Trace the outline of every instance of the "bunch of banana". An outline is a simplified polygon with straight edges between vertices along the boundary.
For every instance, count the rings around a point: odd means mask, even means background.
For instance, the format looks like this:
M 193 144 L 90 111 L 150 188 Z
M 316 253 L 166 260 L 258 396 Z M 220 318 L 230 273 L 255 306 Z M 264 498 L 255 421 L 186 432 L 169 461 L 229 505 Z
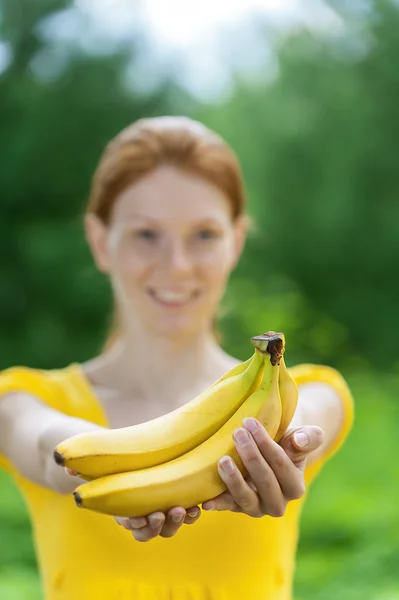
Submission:
M 114 429 L 106 429 L 76 435 L 59 444 L 56 449 L 54 455 L 56 462 L 78 472 L 82 478 L 89 480 L 111 474 L 141 469 L 164 463 L 189 451 L 208 439 L 221 428 L 258 386 L 263 372 L 263 354 L 255 350 L 253 356 L 245 363 L 236 366 L 198 396 L 181 407 L 163 416 L 132 426 Z
M 296 410 L 298 398 L 298 388 L 296 382 L 289 372 L 286 366 L 283 355 L 285 350 L 285 339 L 284 334 L 279 333 L 275 336 L 280 336 L 282 341 L 282 347 L 278 356 L 279 366 L 279 390 L 282 409 L 280 423 L 276 434 L 273 438 L 277 443 L 282 438 L 291 422 Z M 251 340 L 252 344 L 261 352 L 268 354 L 268 336 L 273 335 L 274 332 L 268 332 L 259 336 L 254 336 Z M 258 415 L 258 420 L 263 420 Z M 270 360 L 274 361 L 272 355 Z
M 199 396 L 179 409 L 157 419 L 132 427 L 94 432 L 73 437 L 59 445 L 55 452 L 55 461 L 76 470 L 92 480 L 78 487 L 74 494 L 76 505 L 106 514 L 122 516 L 142 516 L 158 510 L 165 511 L 174 506 L 192 507 L 214 497 L 226 489 L 217 469 L 218 460 L 225 455 L 231 456 L 244 476 L 246 471 L 235 448 L 232 435 L 246 417 L 256 417 L 276 441 L 280 440 L 295 413 L 298 394 L 296 384 L 287 370 L 283 358 L 285 343 L 283 333 L 268 332 L 250 339 L 256 350 L 249 360 L 228 372 Z

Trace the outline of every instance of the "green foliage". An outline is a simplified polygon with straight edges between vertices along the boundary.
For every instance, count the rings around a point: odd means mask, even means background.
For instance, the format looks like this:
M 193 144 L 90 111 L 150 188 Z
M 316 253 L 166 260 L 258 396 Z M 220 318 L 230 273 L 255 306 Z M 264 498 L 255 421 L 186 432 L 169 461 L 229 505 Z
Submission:
M 250 85 L 239 81 L 237 90 L 230 102 L 203 113 L 204 120 L 219 130 L 237 149 L 246 176 L 251 212 L 256 223 L 257 239 L 248 248 L 240 269 L 241 292 L 235 288 L 236 308 L 247 302 L 246 288 L 257 281 L 257 299 L 262 296 L 265 308 L 271 292 L 270 274 L 284 279 L 283 290 L 289 285 L 294 294 L 300 293 L 306 310 L 292 345 L 302 347 L 301 356 L 305 361 L 311 351 L 318 353 L 312 341 L 303 346 L 310 322 L 332 339 L 323 342 L 320 358 L 338 366 L 349 361 L 367 360 L 369 364 L 391 367 L 399 353 L 399 337 L 392 335 L 392 325 L 397 322 L 397 304 L 399 281 L 395 274 L 399 272 L 399 185 L 397 174 L 399 167 L 397 140 L 399 121 L 396 99 L 399 93 L 399 75 L 396 58 L 399 52 L 399 7 L 395 2 L 374 2 L 374 11 L 358 25 L 359 33 L 347 22 L 347 31 L 334 41 L 303 31 L 289 38 L 279 51 L 279 77 L 272 83 L 260 81 Z M 378 343 L 371 340 L 371 332 L 378 332 Z
M 399 406 L 397 400 L 397 383 L 394 377 L 382 376 L 372 372 L 361 372 L 348 378 L 356 400 L 356 423 L 343 449 L 324 468 L 310 488 L 302 523 L 302 533 L 299 545 L 296 580 L 298 597 L 320 600 L 336 598 L 355 600 L 362 598 L 377 600 L 381 597 L 393 598 L 398 591 L 397 570 L 399 555 L 397 544 L 397 532 L 399 528 L 399 517 L 395 508 L 398 482 L 398 467 L 392 460 L 396 436 L 396 427 L 399 417 Z
M 1 4 L 3 38 L 10 42 L 15 60 L 0 78 L 0 191 L 2 218 L 0 222 L 0 250 L 2 257 L 2 284 L 0 288 L 0 324 L 2 335 L 0 350 L 0 367 L 18 364 L 50 368 L 76 360 L 81 360 L 97 350 L 104 337 L 107 324 L 105 317 L 112 309 L 108 285 L 94 269 L 84 238 L 82 221 L 92 173 L 107 142 L 123 127 L 140 117 L 174 112 L 176 108 L 172 103 L 175 87 L 166 78 L 150 96 L 137 95 L 124 84 L 127 64 L 134 61 L 134 55 L 123 48 L 117 53 L 109 56 L 92 56 L 72 48 L 63 69 L 54 79 L 44 79 L 35 74 L 31 63 L 42 43 L 32 45 L 28 39 L 23 60 L 16 60 L 20 51 L 16 38 L 24 32 L 20 21 L 29 20 L 29 31 L 38 29 L 38 18 L 48 14 L 50 8 L 59 8 L 60 3 L 42 2 L 32 3 L 20 0 Z
M 92 55 L 73 45 L 63 48 L 65 60 L 59 65 L 39 27 L 44 19 L 70 6 L 70 0 L 0 0 L 0 41 L 10 45 L 12 61 L 0 77 L 0 249 L 2 260 L 0 295 L 0 369 L 18 364 L 44 368 L 58 367 L 93 356 L 103 342 L 113 304 L 107 282 L 95 270 L 83 236 L 82 220 L 93 171 L 106 142 L 124 126 L 142 116 L 181 112 L 197 117 L 220 132 L 235 147 L 243 166 L 254 227 L 242 259 L 231 280 L 221 312 L 220 327 L 225 348 L 240 359 L 250 355 L 249 337 L 269 329 L 283 330 L 287 337 L 287 363 L 320 362 L 338 367 L 350 383 L 357 401 L 356 425 L 342 451 L 328 463 L 311 488 L 303 516 L 295 586 L 297 599 L 392 600 L 399 596 L 396 569 L 399 558 L 395 533 L 399 528 L 396 500 L 399 478 L 394 462 L 398 408 L 394 373 L 399 369 L 399 339 L 396 335 L 399 260 L 398 99 L 399 7 L 394 0 L 373 0 L 370 10 L 355 19 L 343 13 L 344 27 L 339 35 L 327 37 L 301 30 L 288 37 L 277 49 L 279 72 L 274 82 L 262 78 L 249 84 L 237 76 L 233 96 L 218 105 L 198 105 L 167 74 L 150 96 L 127 87 L 125 75 L 140 49 L 140 39 L 129 49 L 121 44 L 113 54 Z M 28 515 L 18 492 L 5 474 L 0 472 L 0 598 L 37 600 L 41 595 Z M 57 68 L 39 76 L 35 66 L 45 51 Z
M 399 337 L 391 335 L 391 324 L 395 322 L 399 259 L 399 212 L 397 171 L 399 163 L 396 141 L 399 124 L 395 100 L 399 91 L 399 79 L 397 67 L 399 12 L 396 2 L 374 2 L 374 12 L 368 12 L 357 32 L 350 23 L 338 39 L 317 37 L 304 30 L 292 36 L 279 48 L 279 76 L 272 83 L 260 80 L 250 85 L 238 79 L 233 97 L 217 106 L 197 106 L 166 76 L 152 96 L 144 96 L 127 87 L 124 78 L 127 64 L 135 58 L 124 46 L 112 55 L 92 56 L 72 46 L 58 75 L 46 80 L 34 74 L 34 59 L 46 46 L 36 27 L 41 18 L 67 6 L 68 2 L 38 2 L 24 10 L 26 1 L 2 2 L 1 37 L 11 45 L 15 59 L 0 78 L 1 152 L 0 182 L 2 215 L 0 226 L 0 248 L 3 258 L 0 294 L 2 342 L 0 349 L 0 367 L 22 362 L 50 368 L 95 353 L 104 336 L 112 303 L 107 282 L 95 271 L 83 237 L 82 217 L 93 171 L 105 143 L 126 124 L 141 116 L 176 112 L 183 103 L 185 113 L 199 117 L 222 133 L 235 147 L 243 165 L 255 228 L 225 301 L 231 309 L 221 326 L 226 345 L 239 353 L 247 352 L 238 340 L 256 333 L 259 307 L 269 328 L 289 328 L 291 346 L 297 360 L 320 360 L 337 366 L 375 364 L 392 366 L 399 353 Z M 282 296 L 289 309 L 279 306 L 277 324 L 275 310 Z M 370 340 L 370 331 L 378 332 L 378 345 Z M 291 302 L 297 315 L 296 326 L 292 325 Z M 257 307 L 253 319 L 248 320 L 251 303 Z M 276 299 L 270 310 L 269 295 Z M 237 306 L 246 311 L 243 320 Z

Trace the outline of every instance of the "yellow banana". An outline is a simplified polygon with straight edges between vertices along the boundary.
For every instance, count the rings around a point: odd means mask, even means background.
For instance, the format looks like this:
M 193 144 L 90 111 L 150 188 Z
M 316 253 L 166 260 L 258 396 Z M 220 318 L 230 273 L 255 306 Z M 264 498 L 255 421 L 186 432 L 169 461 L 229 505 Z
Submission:
M 76 435 L 60 443 L 55 449 L 54 458 L 56 462 L 80 473 L 82 478 L 89 480 L 111 474 L 145 468 L 164 463 L 191 450 L 213 435 L 235 412 L 259 384 L 264 362 L 262 354 L 255 350 L 244 371 L 224 379 L 217 384 L 211 386 L 194 399 L 175 410 L 158 418 L 133 426 L 115 429 L 105 429 Z M 237 366 L 232 369 L 237 371 Z
M 280 394 L 282 401 L 282 412 L 280 425 L 275 437 L 277 443 L 282 438 L 292 420 L 296 410 L 298 399 L 298 388 L 294 379 L 288 371 L 283 356 L 285 349 L 285 337 L 283 333 L 267 332 L 267 333 L 251 338 L 251 342 L 259 351 L 263 351 L 266 347 L 273 335 L 281 338 L 282 342 L 279 359 L 280 363 L 280 377 L 279 382 Z
M 218 460 L 225 455 L 231 456 L 240 470 L 245 475 L 246 471 L 236 450 L 232 437 L 234 430 L 242 425 L 243 418 L 250 417 L 259 417 L 273 439 L 278 430 L 281 416 L 281 402 L 278 382 L 279 378 L 279 363 L 274 360 L 275 352 L 269 347 L 270 354 L 265 354 L 265 364 L 261 384 L 238 409 L 228 421 L 211 437 L 187 453 L 167 463 L 133 472 L 116 474 L 94 480 L 78 487 L 74 494 L 76 504 L 81 507 L 106 514 L 122 516 L 142 516 L 158 510 L 165 511 L 175 506 L 182 506 L 186 508 L 199 504 L 216 496 L 227 488 L 219 475 L 217 467 Z
M 275 438 L 278 443 L 282 438 L 290 424 L 296 411 L 298 399 L 298 387 L 294 379 L 287 369 L 283 355 L 280 360 L 280 372 L 279 387 L 282 400 L 282 412 L 280 425 Z
M 212 384 L 212 387 L 217 385 L 223 381 L 233 376 L 238 375 L 244 372 L 249 365 L 253 359 L 253 357 L 252 357 L 247 360 L 243 362 L 242 362 L 231 369 Z

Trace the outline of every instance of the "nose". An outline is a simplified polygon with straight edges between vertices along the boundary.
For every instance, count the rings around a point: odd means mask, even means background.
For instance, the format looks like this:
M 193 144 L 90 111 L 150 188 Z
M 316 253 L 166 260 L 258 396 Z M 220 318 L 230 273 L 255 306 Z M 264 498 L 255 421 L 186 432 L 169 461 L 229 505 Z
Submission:
M 164 259 L 164 264 L 168 272 L 174 275 L 184 275 L 190 271 L 192 267 L 192 262 L 188 252 L 182 241 L 175 240 L 171 242 L 165 250 Z

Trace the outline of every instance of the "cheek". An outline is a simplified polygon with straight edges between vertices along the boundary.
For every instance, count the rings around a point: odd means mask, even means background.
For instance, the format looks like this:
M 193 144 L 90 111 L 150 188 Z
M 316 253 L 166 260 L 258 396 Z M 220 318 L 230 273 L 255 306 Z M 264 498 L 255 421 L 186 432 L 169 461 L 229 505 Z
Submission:
M 231 244 L 225 243 L 213 251 L 207 254 L 202 257 L 201 265 L 205 276 L 216 284 L 223 285 L 228 278 L 232 268 L 233 260 L 232 248 Z
M 153 261 L 150 256 L 135 251 L 131 248 L 127 247 L 127 244 L 122 244 L 116 251 L 113 257 L 113 270 L 120 278 L 127 281 L 139 283 L 148 276 L 152 269 Z

